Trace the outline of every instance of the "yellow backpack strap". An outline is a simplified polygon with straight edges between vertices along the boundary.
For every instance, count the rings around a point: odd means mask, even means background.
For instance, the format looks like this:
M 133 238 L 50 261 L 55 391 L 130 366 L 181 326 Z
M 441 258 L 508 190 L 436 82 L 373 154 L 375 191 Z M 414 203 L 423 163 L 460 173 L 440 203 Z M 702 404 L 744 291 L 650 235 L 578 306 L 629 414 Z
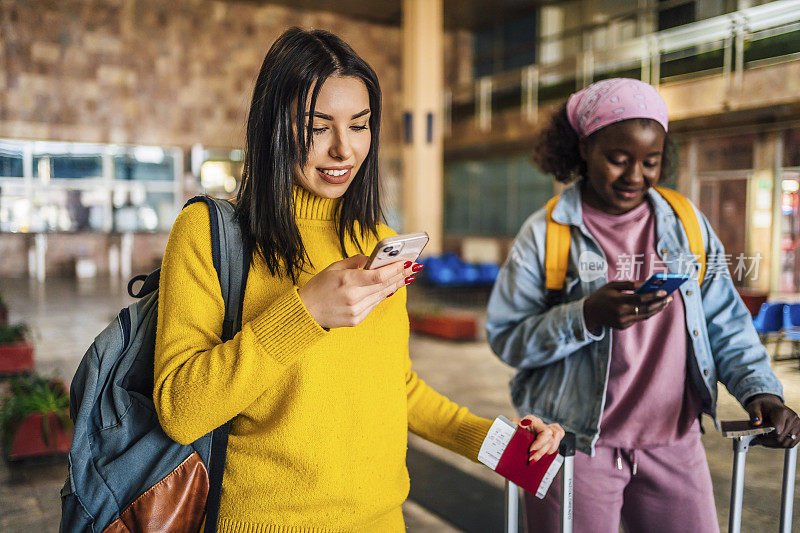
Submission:
M 546 229 L 545 267 L 546 281 L 546 289 L 556 291 L 562 291 L 564 287 L 568 265 L 571 240 L 570 229 L 568 225 L 557 223 L 552 216 L 553 211 L 558 201 L 559 195 L 548 201 L 546 205 L 547 224 Z
M 691 252 L 700 264 L 700 269 L 698 275 L 698 283 L 702 284 L 706 268 L 706 254 L 699 222 L 695 211 L 688 199 L 681 194 L 673 190 L 661 187 L 655 187 L 656 191 L 664 197 L 678 216 L 682 223 L 688 238 Z

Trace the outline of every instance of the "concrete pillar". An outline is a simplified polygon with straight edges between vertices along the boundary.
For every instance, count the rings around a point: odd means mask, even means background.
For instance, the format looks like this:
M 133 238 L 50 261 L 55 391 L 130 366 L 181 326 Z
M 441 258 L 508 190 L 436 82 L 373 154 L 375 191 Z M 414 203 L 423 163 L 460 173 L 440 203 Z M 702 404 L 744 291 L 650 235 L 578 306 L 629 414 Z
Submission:
M 753 257 L 759 254 L 764 258 L 759 266 L 759 279 L 749 281 L 748 287 L 760 291 L 775 293 L 779 290 L 780 266 L 780 245 L 782 216 L 780 211 L 781 185 L 780 167 L 776 160 L 780 142 L 780 133 L 770 132 L 758 136 L 754 148 L 754 172 L 749 184 L 747 218 L 748 255 Z
M 442 249 L 443 225 L 443 152 L 442 129 L 443 122 L 442 103 L 444 91 L 443 0 L 403 0 L 402 45 L 402 67 L 404 127 L 402 197 L 403 232 L 428 231 L 431 240 L 425 250 L 429 253 L 440 253 Z
M 47 238 L 46 233 L 36 233 L 34 238 L 35 252 L 35 269 L 36 279 L 40 282 L 44 282 L 46 275 L 46 260 Z
M 757 158 L 756 167 L 766 171 L 763 179 L 772 179 L 772 215 L 771 220 L 772 224 L 769 243 L 769 256 L 771 260 L 768 265 L 769 278 L 767 287 L 771 296 L 780 292 L 781 263 L 782 248 L 781 244 L 783 233 L 783 216 L 781 208 L 781 200 L 783 189 L 782 179 L 783 149 L 784 151 L 783 136 L 778 132 L 770 132 L 764 142 L 765 148 Z
M 126 232 L 121 235 L 120 254 L 120 259 L 119 263 L 120 269 L 120 274 L 123 280 L 127 280 L 131 277 L 132 269 L 132 261 L 134 234 L 131 232 Z

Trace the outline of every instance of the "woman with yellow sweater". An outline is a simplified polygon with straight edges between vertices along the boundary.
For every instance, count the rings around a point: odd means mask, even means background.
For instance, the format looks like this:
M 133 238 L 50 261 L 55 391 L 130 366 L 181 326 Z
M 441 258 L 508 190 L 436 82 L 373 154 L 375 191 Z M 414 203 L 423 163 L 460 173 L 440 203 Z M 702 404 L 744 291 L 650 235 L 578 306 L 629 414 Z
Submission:
M 377 161 L 381 93 L 374 71 L 345 43 L 328 32 L 291 29 L 278 38 L 267 54 L 257 79 L 247 124 L 244 174 L 236 209 L 247 249 L 254 251 L 244 294 L 242 329 L 231 341 L 221 342 L 224 306 L 211 256 L 207 207 L 201 202 L 184 209 L 172 228 L 162 267 L 156 346 L 154 399 L 160 422 L 169 437 L 187 444 L 232 419 L 224 473 L 218 530 L 224 532 L 404 531 L 401 505 L 410 490 L 405 461 L 408 430 L 475 461 L 491 422 L 473 415 L 432 390 L 412 370 L 408 352 L 409 325 L 403 287 L 412 281 L 422 265 L 398 264 L 363 271 L 366 255 L 379 240 L 394 233 L 380 222 Z M 530 416 L 537 438 L 530 450 L 535 459 L 556 450 L 563 431 Z

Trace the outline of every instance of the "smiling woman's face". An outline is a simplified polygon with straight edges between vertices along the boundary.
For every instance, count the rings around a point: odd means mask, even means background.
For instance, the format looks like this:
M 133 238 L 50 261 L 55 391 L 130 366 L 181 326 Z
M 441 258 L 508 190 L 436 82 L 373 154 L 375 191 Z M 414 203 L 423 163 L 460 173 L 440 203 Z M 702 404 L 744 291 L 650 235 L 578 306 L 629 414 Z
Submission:
M 369 94 L 363 81 L 355 77 L 330 77 L 322 84 L 317 97 L 314 115 L 305 117 L 312 123 L 312 142 L 309 148 L 308 158 L 304 168 L 295 168 L 294 177 L 297 183 L 317 196 L 328 198 L 337 198 L 343 195 L 358 172 L 370 149 L 371 135 L 369 124 L 370 113 Z
M 660 177 L 665 137 L 665 130 L 657 122 L 633 119 L 611 124 L 594 134 L 589 141 L 583 140 L 580 145 L 581 157 L 586 161 L 587 167 L 586 185 L 584 189 L 584 199 L 588 205 L 610 214 L 621 214 L 635 208 L 643 202 L 649 188 L 657 184 Z

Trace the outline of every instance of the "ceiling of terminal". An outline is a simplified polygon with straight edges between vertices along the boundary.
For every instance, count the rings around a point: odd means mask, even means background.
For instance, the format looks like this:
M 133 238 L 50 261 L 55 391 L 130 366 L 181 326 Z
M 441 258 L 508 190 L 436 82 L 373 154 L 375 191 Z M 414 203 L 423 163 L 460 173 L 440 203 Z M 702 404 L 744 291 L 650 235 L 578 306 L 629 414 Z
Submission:
M 444 15 L 446 29 L 475 29 L 492 25 L 495 21 L 529 13 L 541 5 L 557 3 L 553 0 L 444 0 Z M 272 3 L 294 8 L 329 11 L 381 24 L 399 25 L 401 21 L 402 7 L 402 0 L 248 0 L 257 3 Z

